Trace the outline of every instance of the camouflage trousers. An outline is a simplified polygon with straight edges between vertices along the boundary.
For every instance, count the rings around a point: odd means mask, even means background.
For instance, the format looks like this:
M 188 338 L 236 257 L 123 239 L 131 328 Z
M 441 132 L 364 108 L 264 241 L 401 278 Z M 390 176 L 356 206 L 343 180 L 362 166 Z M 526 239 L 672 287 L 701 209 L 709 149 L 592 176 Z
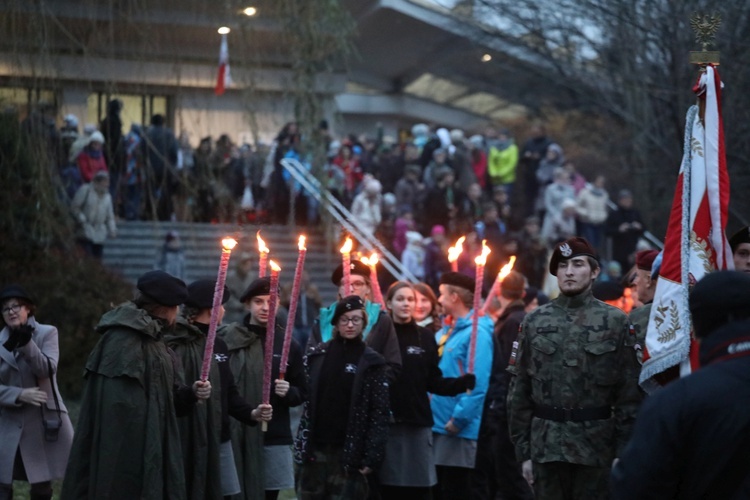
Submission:
M 331 447 L 321 450 L 316 450 L 314 454 L 314 461 L 298 466 L 295 475 L 295 489 L 299 500 L 320 500 L 324 499 L 341 500 L 364 499 L 368 497 L 368 485 L 366 477 L 358 472 L 347 472 L 341 462 L 343 451 L 341 447 Z
M 538 463 L 534 462 L 533 467 L 534 483 L 533 487 L 535 498 L 539 500 L 605 500 L 609 498 L 609 489 L 608 485 L 610 471 L 610 467 L 597 467 L 561 462 Z

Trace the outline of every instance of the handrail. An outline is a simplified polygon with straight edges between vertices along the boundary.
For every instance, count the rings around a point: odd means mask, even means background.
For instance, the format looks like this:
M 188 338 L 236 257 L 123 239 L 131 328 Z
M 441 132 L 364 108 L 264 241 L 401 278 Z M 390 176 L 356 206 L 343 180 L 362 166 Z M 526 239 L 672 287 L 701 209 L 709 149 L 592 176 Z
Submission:
M 328 211 L 346 230 L 368 250 L 378 249 L 383 257 L 379 261 L 393 276 L 400 280 L 407 280 L 415 283 L 420 282 L 378 239 L 366 232 L 360 230 L 349 221 L 353 219 L 351 212 L 338 201 L 296 158 L 283 158 L 280 163 L 290 173 L 292 177 L 320 203 L 326 205 Z M 325 199 L 326 203 L 322 203 Z

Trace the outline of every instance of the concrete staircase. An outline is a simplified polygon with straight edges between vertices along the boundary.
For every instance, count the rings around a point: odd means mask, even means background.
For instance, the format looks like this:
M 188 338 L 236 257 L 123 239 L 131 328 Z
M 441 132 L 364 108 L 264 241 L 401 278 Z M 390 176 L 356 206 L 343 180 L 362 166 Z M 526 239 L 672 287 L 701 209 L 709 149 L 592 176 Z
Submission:
M 325 242 L 321 232 L 300 228 L 293 229 L 285 226 L 269 226 L 168 222 L 132 221 L 120 221 L 118 225 L 118 237 L 105 242 L 103 261 L 106 266 L 119 273 L 127 280 L 134 284 L 139 276 L 154 268 L 168 232 L 173 229 L 179 232 L 185 254 L 186 268 L 186 279 L 188 283 L 196 279 L 216 277 L 221 254 L 221 239 L 226 236 L 233 236 L 240 244 L 232 251 L 232 258 L 237 259 L 241 253 L 251 253 L 256 260 L 254 268 L 257 273 L 257 246 L 255 234 L 259 230 L 271 252 L 270 257 L 281 266 L 280 280 L 282 284 L 289 284 L 293 278 L 298 253 L 297 240 L 300 233 L 307 236 L 307 252 L 304 269 L 309 273 L 312 281 L 319 289 L 325 305 L 335 300 L 336 289 L 330 280 L 331 272 L 339 262 L 338 255 L 325 251 Z M 230 268 L 237 262 L 230 259 Z

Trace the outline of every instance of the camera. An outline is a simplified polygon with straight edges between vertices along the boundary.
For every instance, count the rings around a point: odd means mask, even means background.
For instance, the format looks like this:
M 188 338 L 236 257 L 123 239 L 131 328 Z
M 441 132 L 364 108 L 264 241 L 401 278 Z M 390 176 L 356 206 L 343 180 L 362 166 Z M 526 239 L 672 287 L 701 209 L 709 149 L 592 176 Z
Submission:
M 50 442 L 54 442 L 58 440 L 59 432 L 61 427 L 62 421 L 57 419 L 46 419 L 43 420 L 44 432 L 44 436 L 46 441 Z

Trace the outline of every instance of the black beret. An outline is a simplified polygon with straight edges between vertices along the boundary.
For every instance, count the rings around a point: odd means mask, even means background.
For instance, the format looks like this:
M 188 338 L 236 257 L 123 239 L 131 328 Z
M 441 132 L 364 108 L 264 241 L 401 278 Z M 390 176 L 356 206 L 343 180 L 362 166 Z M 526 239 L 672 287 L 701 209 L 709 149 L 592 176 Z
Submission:
M 461 273 L 455 272 L 447 272 L 442 274 L 440 280 L 440 284 L 450 285 L 459 287 L 467 290 L 474 293 L 475 287 L 475 279 L 471 277 Z
M 728 241 L 733 252 L 735 252 L 738 246 L 743 243 L 750 243 L 750 226 L 745 226 L 739 230 L 730 237 Z
M 256 296 L 270 295 L 270 277 L 264 277 L 262 278 L 258 278 L 251 283 L 248 287 L 243 293 L 240 298 L 240 302 L 244 303 Z
M 216 284 L 216 280 L 204 279 L 192 282 L 188 287 L 188 297 L 185 302 L 186 306 L 202 309 L 212 308 L 214 295 Z M 225 304 L 229 300 L 231 293 L 225 284 L 223 291 L 221 304 Z
M 750 275 L 736 271 L 718 271 L 707 274 L 693 288 L 689 296 L 689 307 L 692 314 L 704 312 L 717 313 L 746 309 L 750 308 Z
M 595 298 L 602 301 L 611 301 L 620 299 L 624 294 L 624 287 L 615 282 L 595 282 L 592 288 L 592 293 Z
M 22 299 L 32 304 L 36 303 L 25 290 L 24 288 L 17 284 L 13 284 L 7 286 L 0 291 L 0 302 L 4 301 L 11 298 Z
M 549 270 L 552 275 L 557 276 L 557 269 L 560 261 L 564 259 L 568 259 L 579 256 L 588 256 L 597 259 L 596 252 L 589 242 L 585 238 L 579 237 L 573 237 L 563 242 L 556 244 L 550 261 Z
M 356 310 L 365 310 L 365 303 L 363 299 L 357 295 L 350 295 L 338 302 L 333 315 L 331 322 L 332 325 L 336 325 L 339 319 L 344 313 Z
M 359 275 L 369 279 L 370 275 L 370 268 L 359 260 L 352 259 L 350 263 L 350 273 L 353 275 Z M 334 271 L 332 275 L 331 280 L 335 286 L 339 286 L 341 281 L 343 277 L 343 264 L 340 264 Z
M 143 275 L 138 279 L 137 288 L 145 295 L 152 299 L 157 303 L 166 306 L 176 306 L 184 303 L 188 296 L 188 292 L 187 287 L 183 281 L 163 271 L 157 270 L 148 272 Z

